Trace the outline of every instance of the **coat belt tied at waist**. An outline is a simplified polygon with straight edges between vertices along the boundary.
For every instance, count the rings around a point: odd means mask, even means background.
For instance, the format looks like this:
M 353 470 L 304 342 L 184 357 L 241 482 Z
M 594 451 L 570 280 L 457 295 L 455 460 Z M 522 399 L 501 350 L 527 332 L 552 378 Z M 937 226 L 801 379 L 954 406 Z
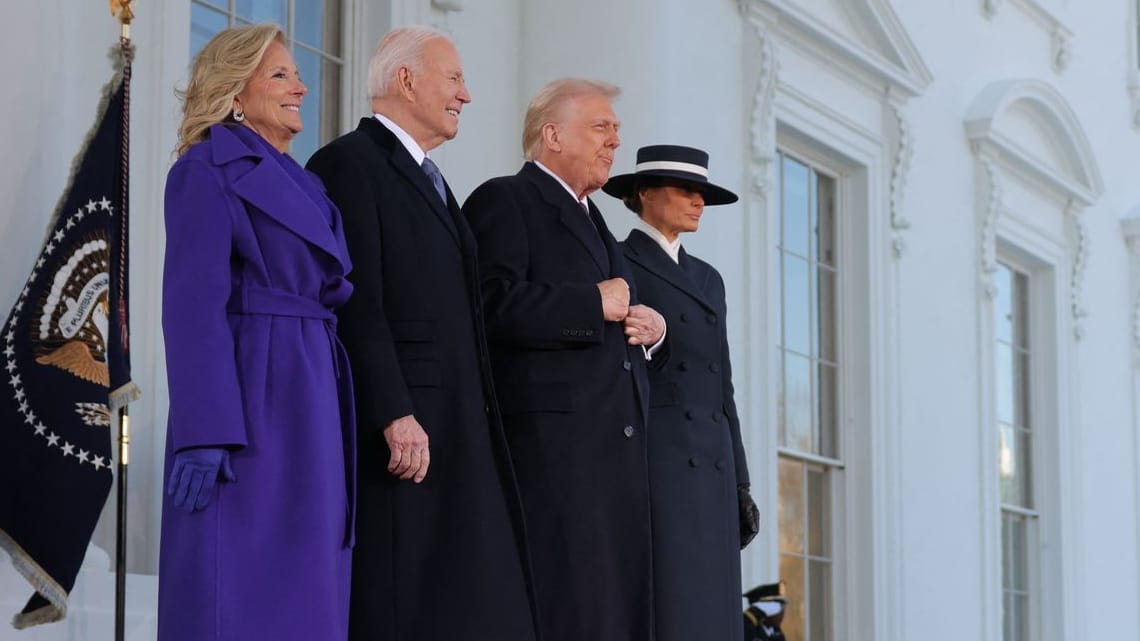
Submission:
M 341 381 L 342 392 L 348 395 L 351 406 L 351 375 L 346 351 L 336 334 L 336 315 L 319 301 L 283 290 L 254 286 L 244 286 L 233 292 L 227 304 L 227 313 L 241 315 L 260 315 L 303 318 L 323 321 L 334 363 L 335 376 Z M 356 489 L 355 484 L 355 458 L 346 452 L 346 458 L 349 507 L 346 526 L 345 547 L 352 547 L 354 542 Z M 343 438 L 355 444 L 354 425 L 344 425 L 345 417 L 341 416 Z

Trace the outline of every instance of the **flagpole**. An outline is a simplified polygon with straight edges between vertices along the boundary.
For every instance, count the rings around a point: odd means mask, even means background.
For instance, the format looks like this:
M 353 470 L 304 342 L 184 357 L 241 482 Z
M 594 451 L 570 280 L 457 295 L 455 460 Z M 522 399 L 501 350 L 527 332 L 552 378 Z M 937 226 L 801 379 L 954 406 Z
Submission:
M 119 278 L 124 281 L 128 278 L 127 263 L 128 249 L 125 245 L 127 237 L 129 191 L 129 118 L 131 73 L 134 49 L 130 36 L 130 24 L 135 16 L 131 7 L 133 0 L 110 0 L 111 13 L 120 20 L 120 41 L 123 66 L 123 91 L 122 164 L 120 175 L 121 209 L 119 219 L 121 228 L 119 237 L 124 244 L 119 253 Z M 119 428 L 119 451 L 117 473 L 116 577 L 115 584 L 115 641 L 124 641 L 125 636 L 127 497 L 130 433 L 127 402 L 118 405 L 117 412 Z M 126 290 L 120 285 L 119 292 Z M 112 322 L 121 322 L 118 317 Z

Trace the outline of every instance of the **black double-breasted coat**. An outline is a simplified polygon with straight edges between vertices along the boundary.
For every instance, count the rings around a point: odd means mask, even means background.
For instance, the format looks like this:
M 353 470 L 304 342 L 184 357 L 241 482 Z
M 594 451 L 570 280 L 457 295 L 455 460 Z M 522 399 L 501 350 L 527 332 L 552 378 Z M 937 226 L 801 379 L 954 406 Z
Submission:
M 473 192 L 462 208 L 478 240 L 486 319 L 496 385 L 530 535 L 540 626 L 544 641 L 648 641 L 652 639 L 649 497 L 646 451 L 646 416 L 648 396 L 645 353 L 640 346 L 628 346 L 621 323 L 604 321 L 598 282 L 616 276 L 634 284 L 616 241 L 591 203 L 590 216 L 561 184 L 533 163 L 526 163 L 516 175 L 491 179 Z
M 666 368 L 650 371 L 649 464 L 653 526 L 654 595 L 657 641 L 734 641 L 742 638 L 740 548 L 737 485 L 749 481 L 734 395 L 727 338 L 725 288 L 720 274 L 710 265 L 680 250 L 679 263 L 674 262 L 654 239 L 635 229 L 621 245 L 634 275 L 641 301 L 659 311 L 667 321 L 670 358 Z
M 342 136 L 317 152 L 307 166 L 324 180 L 330 197 L 342 211 L 348 247 L 354 263 L 354 294 L 339 313 L 339 335 L 348 351 L 354 377 L 359 439 L 357 537 L 354 551 L 350 616 L 351 641 L 427 641 L 459 638 L 533 641 L 534 622 L 528 597 L 519 502 L 495 405 L 481 312 L 474 239 L 449 188 L 445 205 L 419 165 L 391 131 L 374 118 L 364 118 L 355 131 Z M 431 459 L 428 472 L 421 485 L 394 477 L 386 469 L 390 454 L 381 430 L 393 419 L 413 414 L 428 434 Z

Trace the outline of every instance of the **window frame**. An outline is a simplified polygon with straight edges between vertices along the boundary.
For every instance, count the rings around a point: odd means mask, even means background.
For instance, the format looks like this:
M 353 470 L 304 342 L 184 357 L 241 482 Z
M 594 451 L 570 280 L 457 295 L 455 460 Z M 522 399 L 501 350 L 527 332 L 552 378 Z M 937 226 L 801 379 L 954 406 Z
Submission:
M 1003 519 L 1006 514 L 1029 515 L 1025 537 L 1026 582 L 1029 594 L 1027 629 L 1029 641 L 1059 641 L 1070 638 L 1065 629 L 1075 623 L 1069 612 L 1073 600 L 1071 587 L 1064 586 L 1064 576 L 1074 576 L 1077 551 L 1049 555 L 1045 553 L 1073 535 L 1063 516 L 1075 497 L 1066 480 L 1073 469 L 1072 439 L 1066 435 L 1076 424 L 1071 415 L 1073 407 L 1063 390 L 1074 384 L 1063 375 L 1070 353 L 1069 301 L 1068 256 L 1062 240 L 1042 235 L 1034 223 L 1035 216 L 1003 205 L 996 223 L 994 261 L 1026 275 L 1028 349 L 1034 356 L 1033 374 L 1028 382 L 1029 404 L 1033 435 L 1030 451 L 1032 509 L 1002 503 L 997 428 L 995 292 L 991 274 L 986 291 L 980 355 L 988 365 L 981 372 L 986 388 L 982 390 L 982 436 L 984 511 L 983 522 L 983 576 L 987 576 L 985 594 L 994 608 L 985 618 L 983 639 L 1005 641 L 1005 600 Z
M 867 171 L 863 164 L 786 125 L 778 125 L 774 172 L 771 225 L 771 279 L 774 305 L 772 405 L 780 403 L 783 349 L 782 316 L 783 307 L 781 209 L 783 185 L 779 160 L 784 154 L 832 180 L 834 235 L 834 330 L 836 370 L 834 408 L 835 415 L 834 458 L 783 446 L 778 437 L 778 426 L 773 425 L 774 460 L 789 460 L 807 466 L 826 467 L 824 489 L 831 503 L 826 535 L 831 564 L 828 600 L 831 607 L 824 634 L 812 639 L 858 638 L 859 630 L 869 625 L 859 617 L 870 598 L 867 579 L 860 577 L 861 564 L 852 560 L 849 550 L 860 548 L 856 542 L 871 522 L 856 515 L 866 514 L 868 498 L 865 491 L 870 466 L 854 465 L 858 473 L 851 474 L 852 456 L 870 456 L 869 447 L 859 447 L 852 453 L 847 447 L 852 431 L 861 435 L 853 440 L 867 442 L 862 436 L 870 429 L 867 403 L 856 400 L 868 394 L 869 381 L 851 366 L 856 358 L 867 364 L 869 347 L 850 349 L 859 340 L 855 320 L 871 311 L 870 302 L 850 296 L 850 292 L 865 290 L 866 272 L 856 268 L 868 258 L 869 217 Z M 778 529 L 778 477 L 773 473 L 774 501 Z M 777 539 L 772 546 L 776 569 L 783 555 Z M 813 423 L 819 414 L 817 404 L 812 404 Z M 771 414 L 775 423 L 779 415 L 774 408 Z M 805 616 L 810 614 L 805 603 Z
M 998 534 L 1001 539 L 999 550 L 1001 574 L 1000 590 L 1002 602 L 1002 641 L 1016 641 L 1022 637 L 1008 638 L 1005 607 L 1007 597 L 1015 591 L 1007 586 L 1005 557 L 1009 550 L 1004 537 L 1004 523 L 1007 517 L 1021 519 L 1025 528 L 1023 535 L 1025 571 L 1025 590 L 1027 608 L 1025 638 L 1032 641 L 1042 639 L 1043 620 L 1042 549 L 1042 510 L 1040 489 L 1046 446 L 1038 426 L 1048 423 L 1045 390 L 1048 384 L 1047 376 L 1033 370 L 1033 363 L 1038 359 L 1047 360 L 1045 350 L 1049 349 L 1046 332 L 1050 331 L 1050 324 L 1046 322 L 1048 308 L 1040 303 L 1048 297 L 1049 270 L 1028 259 L 1017 257 L 1014 249 L 999 249 L 996 263 L 1011 273 L 1023 276 L 1023 300 L 1024 325 L 1028 338 L 1024 346 L 1030 361 L 1028 382 L 1020 392 L 1026 393 L 1029 418 L 1026 427 L 1031 436 L 1028 451 L 1029 461 L 1028 498 L 1021 504 L 1007 503 L 1000 497 L 1001 487 L 998 482 Z M 992 425 L 997 437 L 999 420 L 996 398 L 997 372 L 994 360 L 995 400 Z M 993 342 L 995 349 L 999 341 L 995 327 Z M 995 470 L 1001 463 L 996 457 L 993 462 Z M 1011 307 L 1017 307 L 1016 301 L 1011 300 Z M 1015 423 L 1015 430 L 1021 427 Z

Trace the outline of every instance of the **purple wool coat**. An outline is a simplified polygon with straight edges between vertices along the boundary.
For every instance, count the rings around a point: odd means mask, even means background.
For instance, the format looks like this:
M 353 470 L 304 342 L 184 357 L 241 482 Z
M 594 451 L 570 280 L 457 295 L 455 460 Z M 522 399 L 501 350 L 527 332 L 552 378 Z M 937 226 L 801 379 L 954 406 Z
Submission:
M 229 449 L 236 482 L 220 483 L 213 503 L 189 515 L 169 502 L 163 506 L 160 554 L 158 641 L 339 640 L 346 639 L 354 507 L 355 444 L 351 380 L 344 351 L 336 337 L 334 309 L 345 303 L 353 288 L 345 278 L 350 268 L 340 217 L 318 180 L 246 127 L 216 124 L 206 140 L 189 149 L 170 169 L 166 186 L 165 209 L 167 241 L 162 302 L 170 401 L 164 484 L 168 482 L 174 453 L 186 448 L 221 445 Z

